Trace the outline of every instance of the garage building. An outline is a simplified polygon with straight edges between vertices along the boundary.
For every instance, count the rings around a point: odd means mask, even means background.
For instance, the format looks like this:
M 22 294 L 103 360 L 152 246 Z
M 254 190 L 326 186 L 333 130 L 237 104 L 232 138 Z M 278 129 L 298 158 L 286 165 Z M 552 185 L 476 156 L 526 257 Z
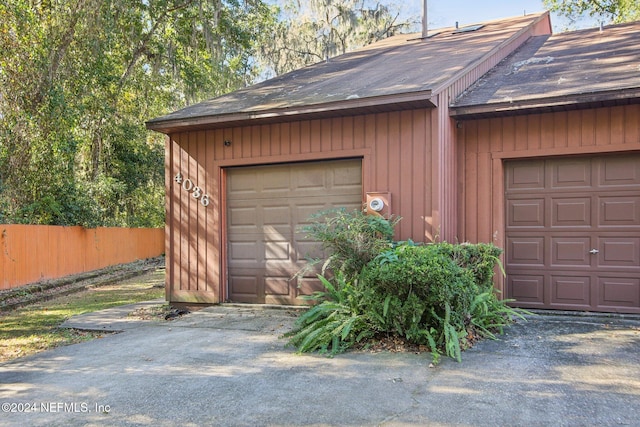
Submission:
M 640 31 L 639 23 L 552 35 L 548 12 L 483 23 L 469 27 L 440 29 L 423 38 L 420 34 L 395 36 L 364 48 L 149 121 L 147 128 L 166 133 L 167 229 L 167 297 L 170 302 L 201 303 L 235 302 L 299 304 L 298 294 L 310 292 L 317 284 L 313 277 L 291 279 L 318 247 L 304 239 L 298 229 L 314 212 L 331 207 L 356 208 L 375 197 L 384 200 L 384 212 L 402 216 L 396 238 L 422 242 L 449 241 L 491 242 L 505 249 L 506 278 L 496 277 L 496 286 L 523 307 L 640 313 L 640 70 L 640 54 L 633 43 Z

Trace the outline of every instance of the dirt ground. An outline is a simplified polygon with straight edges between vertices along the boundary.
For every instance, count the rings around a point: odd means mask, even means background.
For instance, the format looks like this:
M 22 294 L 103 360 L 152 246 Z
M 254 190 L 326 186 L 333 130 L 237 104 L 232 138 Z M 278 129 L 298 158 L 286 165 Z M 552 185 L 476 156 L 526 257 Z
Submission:
M 111 267 L 58 279 L 39 282 L 7 290 L 0 291 L 0 312 L 4 312 L 31 304 L 78 292 L 87 289 L 121 283 L 130 278 L 136 277 L 159 269 L 163 271 L 164 263 L 164 257 L 150 259 Z M 163 287 L 164 276 L 162 276 L 162 284 L 158 281 L 158 286 Z

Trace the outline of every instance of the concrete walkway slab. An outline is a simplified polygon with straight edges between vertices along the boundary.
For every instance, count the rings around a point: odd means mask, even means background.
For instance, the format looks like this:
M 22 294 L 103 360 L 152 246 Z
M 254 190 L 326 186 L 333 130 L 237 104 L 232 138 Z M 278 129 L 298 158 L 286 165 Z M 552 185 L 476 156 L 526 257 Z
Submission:
M 165 299 L 154 300 L 120 306 L 95 312 L 86 313 L 81 315 L 75 316 L 62 323 L 61 328 L 98 331 L 119 332 L 143 326 L 149 324 L 149 321 L 139 320 L 131 315 L 140 309 L 149 309 L 153 307 L 159 307 L 165 304 Z
M 318 355 L 296 355 L 280 337 L 296 320 L 291 311 L 218 306 L 199 311 L 169 322 L 148 322 L 132 327 L 118 327 L 125 332 L 89 342 L 56 349 L 0 365 L 0 426 L 451 426 L 640 426 L 640 321 L 617 318 L 538 315 L 509 327 L 499 341 L 483 341 L 464 353 L 462 364 L 446 358 L 436 368 L 429 368 L 429 354 L 355 352 L 328 358 Z

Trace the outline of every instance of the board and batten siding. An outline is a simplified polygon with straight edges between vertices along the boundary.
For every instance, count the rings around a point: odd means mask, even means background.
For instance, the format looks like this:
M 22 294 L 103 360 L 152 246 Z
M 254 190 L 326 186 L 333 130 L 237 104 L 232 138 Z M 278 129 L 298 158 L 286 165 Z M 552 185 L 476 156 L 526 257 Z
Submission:
M 226 288 L 225 241 L 226 225 L 224 205 L 226 167 L 350 158 L 362 158 L 363 180 L 363 192 L 391 192 L 391 213 L 404 218 L 397 228 L 397 238 L 431 242 L 436 231 L 433 226 L 432 209 L 434 195 L 430 184 L 434 178 L 431 147 L 433 113 L 428 108 L 403 111 L 240 127 L 184 132 L 170 135 L 166 146 L 167 220 L 167 278 L 170 301 L 209 303 L 224 301 Z M 209 199 L 208 207 L 174 179 L 178 173 L 190 180 L 186 188 L 197 185 Z
M 391 196 L 391 213 L 404 218 L 398 225 L 396 239 L 460 241 L 459 224 L 459 195 L 461 191 L 459 152 L 457 144 L 455 122 L 449 115 L 449 103 L 469 86 L 532 35 L 550 34 L 549 18 L 545 16 L 496 48 L 475 63 L 461 64 L 460 71 L 432 91 L 437 108 L 386 112 L 363 111 L 361 115 L 320 119 L 298 120 L 283 123 L 243 126 L 169 134 L 167 146 L 167 285 L 170 301 L 213 303 L 225 300 L 226 270 L 225 169 L 229 167 L 352 158 L 362 158 L 363 195 L 369 192 L 388 192 Z M 200 187 L 209 196 L 210 204 L 206 207 L 172 179 L 178 172 Z
M 632 105 L 486 119 L 464 120 L 458 132 L 458 181 L 459 231 L 461 240 L 472 242 L 492 242 L 500 247 L 504 247 L 505 220 L 504 203 L 504 177 L 503 162 L 510 159 L 545 158 L 556 156 L 589 155 L 640 151 L 640 105 Z
M 451 242 L 459 241 L 461 237 L 458 223 L 460 220 L 458 204 L 460 191 L 459 170 L 457 139 L 456 135 L 457 131 L 456 122 L 450 115 L 449 104 L 478 80 L 531 37 L 551 33 L 550 21 L 546 19 L 541 19 L 532 26 L 525 29 L 517 36 L 501 45 L 496 46 L 492 52 L 477 62 L 466 66 L 464 72 L 457 75 L 450 80 L 444 82 L 434 92 L 438 94 L 438 108 L 433 110 L 434 118 L 432 141 L 439 141 L 433 145 L 433 155 L 432 159 L 434 172 L 433 181 L 438 187 L 433 191 L 439 196 L 434 201 L 434 223 L 439 225 L 436 231 L 438 240 L 443 240 Z

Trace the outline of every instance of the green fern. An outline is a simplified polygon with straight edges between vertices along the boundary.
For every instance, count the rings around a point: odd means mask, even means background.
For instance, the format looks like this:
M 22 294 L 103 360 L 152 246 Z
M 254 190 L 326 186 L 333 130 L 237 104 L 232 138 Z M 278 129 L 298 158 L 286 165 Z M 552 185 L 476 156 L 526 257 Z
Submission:
M 373 332 L 368 326 L 365 316 L 358 311 L 358 289 L 352 284 L 344 280 L 342 274 L 336 274 L 335 285 L 323 276 L 317 276 L 325 288 L 326 292 L 316 292 L 312 295 L 304 298 L 311 300 L 320 300 L 320 303 L 312 307 L 298 318 L 293 330 L 283 335 L 290 340 L 288 344 L 297 348 L 299 353 L 314 352 L 326 353 L 333 355 L 344 351 L 363 339 L 372 336 Z

